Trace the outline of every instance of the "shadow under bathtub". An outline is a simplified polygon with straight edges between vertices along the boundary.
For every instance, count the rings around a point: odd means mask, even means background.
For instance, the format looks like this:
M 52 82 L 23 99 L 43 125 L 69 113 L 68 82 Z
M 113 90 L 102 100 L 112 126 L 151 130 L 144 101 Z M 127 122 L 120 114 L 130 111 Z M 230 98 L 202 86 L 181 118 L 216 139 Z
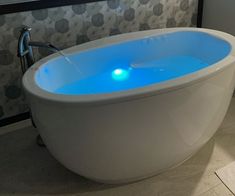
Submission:
M 96 191 L 113 187 L 114 186 L 101 184 L 91 181 L 73 173 L 65 168 L 50 155 L 47 149 L 38 147 L 35 141 L 37 134 L 38 133 L 31 128 L 27 128 L 27 129 L 15 131 L 7 134 L 0 137 L 0 195 L 15 193 L 20 194 L 66 194 Z
M 97 192 L 102 191 L 102 195 L 106 193 L 109 195 L 109 191 L 116 192 L 121 195 L 144 195 L 142 194 L 150 196 L 149 190 L 152 190 L 153 195 L 161 195 L 166 193 L 175 195 L 176 191 L 182 196 L 186 196 L 190 195 L 198 185 L 205 171 L 214 147 L 214 139 L 210 140 L 197 154 L 180 166 L 154 177 L 141 181 L 129 184 L 121 185 L 107 185 L 94 182 L 75 174 L 68 170 L 55 160 L 49 153 L 46 148 L 42 148 L 38 147 L 35 141 L 37 134 L 38 133 L 31 128 L 25 129 L 6 134 L 0 137 L 0 195 L 17 194 L 59 194 L 66 195 L 84 193 L 89 193 L 89 195 L 97 195 Z

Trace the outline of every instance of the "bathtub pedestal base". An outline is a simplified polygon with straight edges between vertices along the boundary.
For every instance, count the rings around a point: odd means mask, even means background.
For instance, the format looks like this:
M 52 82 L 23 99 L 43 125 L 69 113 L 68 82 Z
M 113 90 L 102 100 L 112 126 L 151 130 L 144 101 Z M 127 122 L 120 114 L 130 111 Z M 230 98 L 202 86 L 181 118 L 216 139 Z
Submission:
M 40 135 L 39 134 L 36 138 L 36 142 L 38 146 L 42 147 L 46 147 L 46 146 L 42 139 Z

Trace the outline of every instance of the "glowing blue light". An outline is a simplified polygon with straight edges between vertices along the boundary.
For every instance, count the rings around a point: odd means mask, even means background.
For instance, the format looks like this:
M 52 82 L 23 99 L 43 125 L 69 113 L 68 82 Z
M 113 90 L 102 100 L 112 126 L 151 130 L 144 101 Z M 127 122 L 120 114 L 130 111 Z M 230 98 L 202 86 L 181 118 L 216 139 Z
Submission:
M 45 68 L 44 70 L 45 74 L 49 74 L 49 72 L 48 68 Z
M 118 80 L 121 81 L 126 80 L 129 76 L 129 72 L 127 70 L 121 69 L 115 69 L 112 73 L 112 77 L 114 80 Z

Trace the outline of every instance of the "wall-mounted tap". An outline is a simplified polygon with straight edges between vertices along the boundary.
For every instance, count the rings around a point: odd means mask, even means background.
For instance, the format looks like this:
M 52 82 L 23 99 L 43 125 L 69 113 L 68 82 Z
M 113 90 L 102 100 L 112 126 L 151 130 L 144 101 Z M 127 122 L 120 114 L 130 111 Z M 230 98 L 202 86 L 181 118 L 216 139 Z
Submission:
M 31 29 L 30 27 L 23 27 L 20 32 L 20 36 L 18 42 L 18 57 L 20 58 L 21 64 L 21 68 L 23 73 L 25 73 L 28 68 L 33 65 L 35 61 L 34 58 L 33 51 L 32 47 L 39 47 L 48 49 L 52 51 L 53 52 L 58 52 L 59 50 L 59 49 L 48 42 L 45 43 L 41 42 L 37 42 L 31 41 L 31 37 L 30 33 Z

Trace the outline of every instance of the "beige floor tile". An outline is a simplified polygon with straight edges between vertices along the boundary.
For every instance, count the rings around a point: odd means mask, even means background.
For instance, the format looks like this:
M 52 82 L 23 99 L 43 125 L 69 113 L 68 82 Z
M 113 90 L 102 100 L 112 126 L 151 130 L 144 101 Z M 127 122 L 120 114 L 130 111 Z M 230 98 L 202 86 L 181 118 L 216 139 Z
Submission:
M 224 184 L 221 184 L 217 186 L 213 189 L 216 194 L 218 195 L 216 196 L 233 196 L 233 195 L 229 190 Z
M 235 194 L 235 162 L 233 162 L 229 164 L 224 167 L 223 167 L 216 171 L 216 173 L 223 183 Z
M 224 184 L 220 183 L 220 184 L 214 187 L 207 191 L 202 193 L 203 194 L 196 195 L 199 196 L 233 196 L 233 195 L 227 188 Z
M 218 196 L 214 190 L 215 189 L 212 189 L 199 195 L 197 196 Z M 222 195 L 221 194 L 221 196 L 222 196 Z

